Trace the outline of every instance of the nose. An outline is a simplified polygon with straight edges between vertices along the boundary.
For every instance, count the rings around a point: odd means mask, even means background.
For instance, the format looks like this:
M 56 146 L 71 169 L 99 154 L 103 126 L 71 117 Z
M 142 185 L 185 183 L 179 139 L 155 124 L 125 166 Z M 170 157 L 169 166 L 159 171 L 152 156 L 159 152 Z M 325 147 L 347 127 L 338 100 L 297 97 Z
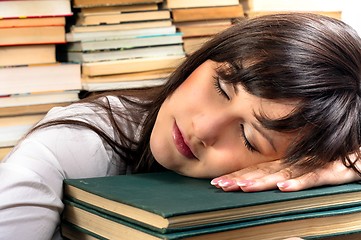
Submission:
M 205 146 L 212 146 L 227 132 L 227 128 L 230 128 L 230 120 L 228 116 L 220 111 L 219 112 L 205 113 L 201 113 L 193 117 L 192 121 L 194 137 L 199 141 Z

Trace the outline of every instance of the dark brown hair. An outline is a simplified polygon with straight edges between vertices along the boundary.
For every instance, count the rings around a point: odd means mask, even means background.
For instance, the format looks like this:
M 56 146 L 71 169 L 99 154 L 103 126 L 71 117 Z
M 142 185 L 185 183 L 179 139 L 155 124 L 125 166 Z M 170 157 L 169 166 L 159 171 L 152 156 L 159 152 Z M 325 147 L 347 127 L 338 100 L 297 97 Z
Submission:
M 292 13 L 290 14 L 278 14 L 243 20 L 216 36 L 184 61 L 170 77 L 168 82 L 154 95 L 149 96 L 148 101 L 142 103 L 134 102 L 123 96 L 117 96 L 122 100 L 137 106 L 136 111 L 130 111 L 140 122 L 141 116 L 147 115 L 140 140 L 134 143 L 132 139 L 121 138 L 123 142 L 117 142 L 92 126 L 84 126 L 91 128 L 107 141 L 116 152 L 127 158 L 137 172 L 157 170 L 159 166 L 152 156 L 149 145 L 150 135 L 159 109 L 164 100 L 200 65 L 208 59 L 221 63 L 225 63 L 227 67 L 219 70 L 221 77 L 229 83 L 242 85 L 248 92 L 259 97 L 281 101 L 297 101 L 297 107 L 291 114 L 282 119 L 272 120 L 261 114 L 257 118 L 266 128 L 282 132 L 299 132 L 298 138 L 290 147 L 285 158 L 285 162 L 309 168 L 319 167 L 340 158 L 346 165 L 354 168 L 354 162 L 348 156 L 353 153 L 360 158 L 361 132 L 360 124 L 361 96 L 361 40 L 355 31 L 343 22 L 328 17 L 305 13 Z M 113 115 L 120 115 L 107 104 L 101 103 L 98 98 L 89 98 L 84 101 L 92 102 L 108 110 L 108 116 L 112 121 L 115 130 L 119 129 Z M 81 123 L 63 120 L 48 124 L 73 124 L 77 125 Z M 125 136 L 119 130 L 118 136 Z

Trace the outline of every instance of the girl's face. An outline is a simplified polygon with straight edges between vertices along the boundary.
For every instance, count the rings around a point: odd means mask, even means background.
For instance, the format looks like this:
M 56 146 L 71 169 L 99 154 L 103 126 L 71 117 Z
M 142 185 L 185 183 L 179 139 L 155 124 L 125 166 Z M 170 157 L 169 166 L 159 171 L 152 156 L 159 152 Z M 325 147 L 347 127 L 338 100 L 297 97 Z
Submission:
M 151 150 L 156 160 L 166 168 L 187 176 L 196 177 L 215 177 L 263 162 L 275 160 L 283 157 L 288 145 L 292 140 L 292 136 L 265 129 L 256 119 L 255 114 L 263 113 L 270 118 L 275 119 L 285 116 L 293 110 L 293 106 L 260 98 L 246 92 L 242 86 L 234 86 L 219 79 L 216 70 L 220 64 L 209 60 L 198 67 L 162 105 L 159 112 L 151 135 L 150 144 Z

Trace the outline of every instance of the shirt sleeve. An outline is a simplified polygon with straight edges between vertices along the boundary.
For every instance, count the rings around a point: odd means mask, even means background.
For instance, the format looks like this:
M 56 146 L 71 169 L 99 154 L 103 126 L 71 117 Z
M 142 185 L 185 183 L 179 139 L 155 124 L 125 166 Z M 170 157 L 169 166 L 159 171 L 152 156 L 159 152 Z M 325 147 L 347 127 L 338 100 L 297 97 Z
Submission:
M 4 161 L 0 163 L 0 239 L 15 239 L 19 240 L 26 239 L 47 240 L 60 238 L 58 228 L 60 221 L 60 215 L 63 209 L 62 196 L 62 184 L 64 178 L 75 178 L 105 176 L 119 174 L 120 169 L 125 168 L 124 164 L 120 161 L 114 161 L 114 154 L 96 133 L 86 128 L 75 128 L 63 125 L 59 125 L 38 130 L 24 139 Z M 92 110 L 80 105 L 70 111 L 83 112 L 89 117 L 98 118 L 91 114 Z M 66 114 L 67 109 L 58 108 L 49 112 L 46 119 L 51 119 L 53 115 Z M 94 123 L 99 125 L 109 127 L 104 131 L 113 132 L 107 123 L 100 119 L 96 119 Z

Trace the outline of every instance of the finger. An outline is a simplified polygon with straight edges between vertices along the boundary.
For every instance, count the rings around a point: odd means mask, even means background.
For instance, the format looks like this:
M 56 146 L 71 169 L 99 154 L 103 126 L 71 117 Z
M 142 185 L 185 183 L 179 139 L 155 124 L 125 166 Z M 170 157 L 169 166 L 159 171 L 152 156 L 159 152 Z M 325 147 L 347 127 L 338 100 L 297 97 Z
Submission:
M 288 180 L 282 182 L 282 181 L 277 184 L 281 191 L 298 191 L 304 189 L 326 185 L 335 185 L 342 184 L 359 180 L 360 176 L 353 170 L 344 166 L 340 161 L 338 161 L 333 163 L 326 167 L 320 169 L 314 170 L 316 171 L 306 173 L 296 178 Z
M 212 181 L 211 184 L 226 191 L 237 191 L 241 190 L 246 192 L 263 191 L 263 190 L 276 189 L 278 182 L 287 180 L 292 178 L 293 173 L 291 168 L 286 168 L 272 174 L 267 173 L 267 174 L 262 173 L 260 178 L 244 179 L 246 175 L 238 176 L 234 175 L 234 174 L 217 178 L 216 181 Z M 260 172 L 260 169 L 256 170 Z M 251 176 L 254 177 L 254 175 Z
M 255 179 L 250 183 L 249 179 L 245 181 L 243 180 L 236 180 L 237 184 L 242 190 L 242 191 L 249 192 L 261 191 L 274 189 L 278 188 L 278 183 L 287 181 L 291 179 L 295 176 L 299 176 L 299 173 L 291 168 L 284 168 L 277 172 L 272 174 L 266 175 L 260 178 L 256 179 Z
M 309 172 L 299 177 L 285 181 L 280 181 L 282 182 L 277 183 L 277 187 L 282 191 L 287 192 L 293 191 L 297 191 L 314 187 L 322 185 L 320 181 L 320 175 L 314 172 Z
M 276 161 L 272 162 L 264 163 L 253 166 L 239 170 L 235 172 L 228 174 L 215 178 L 211 181 L 211 184 L 217 187 L 219 187 L 219 183 L 223 182 L 227 185 L 228 184 L 228 180 L 235 179 L 242 180 L 240 179 L 248 180 L 257 179 L 274 173 L 279 171 L 279 170 L 284 168 L 283 164 L 279 161 Z

